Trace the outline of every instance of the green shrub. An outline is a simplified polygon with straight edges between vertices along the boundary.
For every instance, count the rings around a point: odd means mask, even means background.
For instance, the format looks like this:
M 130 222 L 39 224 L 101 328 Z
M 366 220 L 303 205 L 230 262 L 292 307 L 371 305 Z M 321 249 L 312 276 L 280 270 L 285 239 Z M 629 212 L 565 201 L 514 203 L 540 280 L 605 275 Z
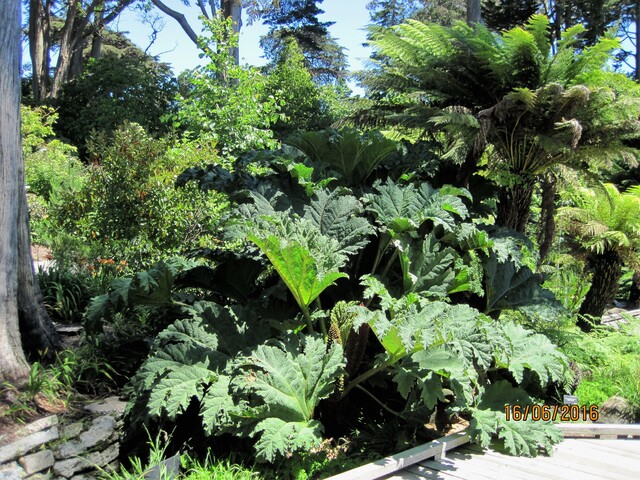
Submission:
M 132 434 L 143 425 L 169 427 L 188 422 L 191 436 L 213 437 L 225 434 L 251 439 L 257 460 L 273 462 L 320 445 L 325 428 L 332 437 L 343 435 L 360 408 L 396 418 L 409 429 L 421 428 L 436 411 L 469 417 L 473 438 L 485 446 L 495 434 L 515 453 L 535 455 L 540 444 L 547 449 L 560 438 L 551 425 L 538 422 L 517 423 L 504 419 L 504 403 L 533 403 L 523 386 L 541 392 L 551 382 L 564 383 L 567 359 L 546 338 L 510 321 L 499 320 L 501 311 L 539 304 L 549 296 L 528 266 L 518 238 L 505 231 L 467 222 L 469 192 L 448 186 L 436 190 L 426 183 L 375 182 L 371 185 L 348 185 L 353 164 L 334 171 L 340 187 L 333 190 L 319 186 L 311 173 L 322 159 L 289 158 L 282 151 L 252 157 L 271 166 L 263 175 L 249 175 L 244 167 L 232 173 L 218 166 L 185 172 L 205 189 L 235 190 L 239 205 L 225 224 L 225 240 L 241 244 L 236 250 L 211 252 L 215 267 L 184 261 L 163 262 L 124 281 L 113 282 L 109 293 L 93 300 L 86 319 L 97 326 L 113 317 L 116 312 L 138 305 L 151 305 L 179 317 L 156 337 L 150 355 L 132 380 L 132 398 L 127 411 Z M 197 433 L 193 427 L 196 414 L 203 427 Z
M 64 230 L 54 242 L 59 246 L 53 251 L 61 256 L 76 257 L 74 262 L 92 264 L 99 258 L 113 260 L 117 263 L 123 260 L 129 265 L 145 266 L 160 258 L 208 245 L 213 241 L 220 216 L 228 204 L 224 195 L 203 192 L 194 187 L 174 188 L 177 175 L 189 165 L 199 164 L 216 159 L 215 145 L 204 142 L 200 144 L 183 142 L 172 145 L 169 139 L 152 139 L 139 125 L 125 123 L 108 138 L 98 134 L 87 146 L 94 162 L 89 171 L 88 180 L 82 191 L 64 194 L 53 206 L 53 222 Z
M 178 96 L 178 110 L 172 118 L 174 127 L 184 130 L 189 138 L 208 138 L 218 143 L 222 157 L 233 156 L 248 149 L 271 147 L 275 145 L 272 132 L 268 127 L 278 119 L 278 108 L 275 98 L 267 93 L 267 78 L 256 69 L 236 65 L 228 53 L 230 47 L 237 45 L 238 39 L 231 27 L 231 20 L 216 19 L 212 21 L 205 21 L 205 26 L 211 36 L 202 39 L 204 52 L 209 63 L 185 74 L 180 80 L 183 85 Z
M 86 171 L 76 156 L 76 149 L 54 138 L 54 132 L 53 127 L 59 115 L 48 107 L 31 108 L 21 105 L 22 125 L 21 129 L 25 164 L 25 177 L 28 190 L 28 203 L 30 212 L 31 228 L 34 241 L 39 243 L 50 244 L 55 233 L 56 229 L 51 223 L 49 219 L 50 212 L 60 196 L 63 192 L 77 193 L 85 183 Z
M 82 74 L 64 85 L 56 104 L 60 117 L 56 130 L 80 149 L 83 159 L 87 156 L 87 141 L 94 131 L 110 134 L 125 121 L 134 122 L 141 125 L 148 131 L 156 135 L 167 133 L 170 127 L 162 122 L 162 117 L 172 111 L 177 87 L 176 81 L 167 65 L 155 62 L 152 58 L 142 54 L 122 56 L 108 52 L 99 58 L 91 60 Z

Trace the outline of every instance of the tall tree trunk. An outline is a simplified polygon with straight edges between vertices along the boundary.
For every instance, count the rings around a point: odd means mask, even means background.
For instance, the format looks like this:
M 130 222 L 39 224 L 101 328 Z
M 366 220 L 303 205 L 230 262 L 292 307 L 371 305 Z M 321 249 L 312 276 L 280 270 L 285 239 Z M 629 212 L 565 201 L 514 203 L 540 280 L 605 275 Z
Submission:
M 224 17 L 231 19 L 233 31 L 235 34 L 239 34 L 242 24 L 241 16 L 242 12 L 242 7 L 241 0 L 222 0 L 222 9 Z M 239 63 L 239 48 L 236 46 L 230 48 L 229 54 L 234 60 L 237 66 Z
M 30 0 L 29 7 L 29 26 L 28 31 L 30 56 L 32 65 L 32 87 L 34 100 L 37 104 L 47 97 L 49 86 L 49 77 L 50 59 L 49 54 L 51 38 L 50 27 L 51 11 L 51 4 L 49 0 Z
M 36 350 L 47 350 L 51 353 L 58 343 L 55 333 L 45 310 L 38 302 L 38 289 L 31 258 L 20 128 L 20 58 L 21 46 L 20 15 L 21 3 L 17 1 L 2 1 L 0 5 L 0 18 L 4 19 L 0 26 L 0 110 L 4 113 L 0 117 L 0 380 L 18 382 L 28 375 L 29 369 L 22 346 L 20 324 L 28 328 L 21 333 L 24 339 L 33 334 L 32 347 Z
M 25 377 L 30 371 L 22 349 L 19 328 L 18 297 L 18 236 L 19 202 L 15 201 L 21 196 L 23 169 L 21 158 L 19 101 L 20 95 L 20 1 L 2 1 L 0 5 L 0 18 L 4 19 L 0 27 L 0 109 L 3 113 L 0 117 L 0 311 L 0 380 L 16 381 Z
M 75 23 L 79 9 L 78 0 L 69 0 L 67 15 L 61 34 L 60 45 L 56 70 L 51 88 L 51 96 L 55 98 L 58 94 L 63 83 L 67 81 L 74 51 L 73 50 L 73 44 L 72 40 L 74 31 L 77 27 Z
M 556 178 L 553 173 L 549 172 L 545 174 L 541 184 L 542 194 L 540 221 L 538 235 L 539 256 L 538 267 L 542 264 L 548 253 L 554 241 L 556 232 L 555 215 L 556 185 Z
M 94 22 L 94 28 L 91 41 L 91 47 L 90 58 L 96 59 L 100 57 L 101 53 L 102 43 L 102 34 L 104 27 L 103 21 L 104 19 L 104 3 L 100 3 L 96 8 Z
M 622 274 L 622 260 L 616 251 L 608 250 L 601 254 L 591 254 L 588 259 L 588 267 L 592 273 L 592 283 L 591 287 L 587 293 L 579 311 L 580 315 L 589 315 L 593 317 L 602 317 L 605 311 L 614 301 L 618 288 L 618 283 Z M 580 318 L 578 324 L 582 330 L 589 331 L 591 327 L 590 323 Z
M 510 187 L 503 188 L 500 194 L 496 222 L 496 224 L 502 226 L 510 228 L 520 233 L 525 233 L 526 228 L 530 213 L 530 207 L 532 198 L 534 182 L 532 178 Z
M 635 66 L 634 77 L 636 81 L 640 81 L 640 31 L 637 29 L 640 28 L 640 1 L 637 0 L 635 4 L 635 16 L 636 32 L 635 57 L 636 62 Z
M 466 13 L 467 23 L 470 25 L 476 24 L 482 22 L 481 13 L 481 0 L 466 0 L 466 4 L 467 8 Z

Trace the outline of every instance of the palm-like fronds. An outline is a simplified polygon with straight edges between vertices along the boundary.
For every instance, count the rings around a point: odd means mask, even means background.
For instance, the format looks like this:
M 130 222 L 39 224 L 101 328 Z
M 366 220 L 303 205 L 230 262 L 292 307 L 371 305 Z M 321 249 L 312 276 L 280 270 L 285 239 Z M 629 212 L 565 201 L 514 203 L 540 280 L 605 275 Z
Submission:
M 640 250 L 640 187 L 635 187 L 621 194 L 613 184 L 605 184 L 596 189 L 581 188 L 571 194 L 569 200 L 572 205 L 558 210 L 558 220 L 564 232 L 575 239 L 585 250 L 598 254 L 602 254 L 607 251 L 614 251 L 631 264 L 639 265 L 638 254 Z

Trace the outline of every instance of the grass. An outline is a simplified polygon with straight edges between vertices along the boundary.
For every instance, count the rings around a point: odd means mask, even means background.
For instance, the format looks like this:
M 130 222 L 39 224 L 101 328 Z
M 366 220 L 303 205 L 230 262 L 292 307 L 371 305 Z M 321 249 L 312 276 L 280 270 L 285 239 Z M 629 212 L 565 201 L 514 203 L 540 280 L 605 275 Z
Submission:
M 565 352 L 580 368 L 584 376 L 577 388 L 576 393 L 581 404 L 588 405 L 600 405 L 607 399 L 616 394 L 626 399 L 640 416 L 640 320 L 626 316 L 626 324 L 621 324 L 619 330 L 609 327 L 598 327 L 590 334 L 574 333 L 569 341 L 562 347 Z

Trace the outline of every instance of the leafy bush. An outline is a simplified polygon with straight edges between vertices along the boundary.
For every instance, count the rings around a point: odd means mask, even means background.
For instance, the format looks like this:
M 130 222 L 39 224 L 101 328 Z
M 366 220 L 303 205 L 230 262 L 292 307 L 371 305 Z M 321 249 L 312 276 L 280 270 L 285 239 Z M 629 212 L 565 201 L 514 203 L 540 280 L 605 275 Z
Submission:
M 576 391 L 581 404 L 601 404 L 605 400 L 614 395 L 619 395 L 628 400 L 639 415 L 640 413 L 640 384 L 638 380 L 640 373 L 640 344 L 638 340 L 640 336 L 640 323 L 637 319 L 627 316 L 624 323 L 620 325 L 619 330 L 608 327 L 598 327 L 589 335 L 574 332 L 563 339 L 563 349 L 571 360 L 575 362 L 583 374 Z
M 54 138 L 54 125 L 58 116 L 51 108 L 41 107 L 33 109 L 25 106 L 21 106 L 22 123 L 21 128 L 26 182 L 28 189 L 28 200 L 31 224 L 31 230 L 35 241 L 42 243 L 50 244 L 55 233 L 55 228 L 49 220 L 50 211 L 63 192 L 78 192 L 85 183 L 86 175 L 85 169 L 76 157 L 76 149 Z
M 174 109 L 174 97 L 177 92 L 177 84 L 167 64 L 159 64 L 146 55 L 132 55 L 122 56 L 108 52 L 99 58 L 91 60 L 82 74 L 64 85 L 56 103 L 60 118 L 56 128 L 59 134 L 68 139 L 78 148 L 84 158 L 88 153 L 86 142 L 94 131 L 109 134 L 125 121 L 138 123 L 155 135 L 167 133 L 169 128 L 162 120 L 163 116 L 168 114 Z
M 294 131 L 301 130 L 322 130 L 328 127 L 337 120 L 338 99 L 335 91 L 330 87 L 320 87 L 314 83 L 310 72 L 305 66 L 304 56 L 293 38 L 286 41 L 274 68 L 269 75 L 267 83 L 267 93 L 275 98 L 281 106 L 280 110 L 281 116 L 271 127 L 278 138 L 283 139 Z
M 200 146 L 183 142 L 172 145 L 169 139 L 152 139 L 140 125 L 124 123 L 109 140 L 103 135 L 97 135 L 88 145 L 94 164 L 90 167 L 87 184 L 80 193 L 67 194 L 56 204 L 53 212 L 55 223 L 65 231 L 92 247 L 88 253 L 96 257 L 119 261 L 124 260 L 130 265 L 149 265 L 157 258 L 200 247 L 201 243 L 215 234 L 218 219 L 227 204 L 224 195 L 204 193 L 193 187 L 175 189 L 173 185 L 179 172 L 192 163 L 203 164 L 203 156 L 208 162 L 217 157 L 212 143 L 203 142 Z M 71 247 L 74 241 L 71 237 L 66 243 Z M 86 246 L 78 245 L 78 249 L 85 250 Z
M 217 19 L 212 21 L 204 20 L 205 28 L 210 32 L 210 37 L 201 39 L 201 44 L 209 63 L 185 74 L 180 80 L 182 84 L 177 100 L 178 110 L 172 118 L 173 126 L 186 132 L 189 138 L 208 138 L 218 144 L 223 157 L 254 148 L 274 147 L 273 133 L 268 129 L 278 118 L 278 108 L 274 97 L 267 93 L 267 79 L 254 68 L 246 68 L 235 64 L 228 52 L 230 47 L 237 45 L 238 39 L 231 26 L 231 19 Z
M 191 169 L 185 178 L 197 179 L 204 188 L 237 189 L 236 199 L 243 199 L 225 225 L 225 240 L 243 244 L 233 251 L 210 252 L 215 268 L 173 261 L 112 285 L 111 293 L 93 300 L 87 319 L 98 324 L 118 310 L 138 304 L 167 305 L 179 318 L 156 337 L 150 356 L 132 380 L 132 398 L 127 411 L 133 431 L 141 425 L 179 425 L 181 416 L 199 414 L 203 436 L 231 435 L 252 439 L 257 459 L 271 462 L 321 444 L 324 429 L 330 435 L 341 436 L 360 407 L 396 417 L 408 426 L 424 425 L 436 411 L 449 418 L 458 413 L 471 419 L 471 435 L 484 446 L 497 434 L 512 453 L 536 455 L 539 445 L 548 450 L 561 436 L 551 425 L 539 422 L 517 423 L 504 419 L 504 403 L 533 403 L 525 388 L 541 391 L 551 382 L 563 384 L 566 372 L 566 358 L 544 337 L 510 321 L 496 321 L 502 311 L 540 303 L 550 295 L 524 263 L 518 239 L 480 224 L 467 223 L 469 193 L 461 189 L 388 181 L 331 189 L 300 180 L 299 172 L 314 163 L 306 157 L 291 157 L 281 151 L 268 154 L 270 169 L 260 176 L 218 168 Z M 345 185 L 348 167 L 336 172 L 336 185 Z M 468 305 L 476 305 L 495 319 Z

